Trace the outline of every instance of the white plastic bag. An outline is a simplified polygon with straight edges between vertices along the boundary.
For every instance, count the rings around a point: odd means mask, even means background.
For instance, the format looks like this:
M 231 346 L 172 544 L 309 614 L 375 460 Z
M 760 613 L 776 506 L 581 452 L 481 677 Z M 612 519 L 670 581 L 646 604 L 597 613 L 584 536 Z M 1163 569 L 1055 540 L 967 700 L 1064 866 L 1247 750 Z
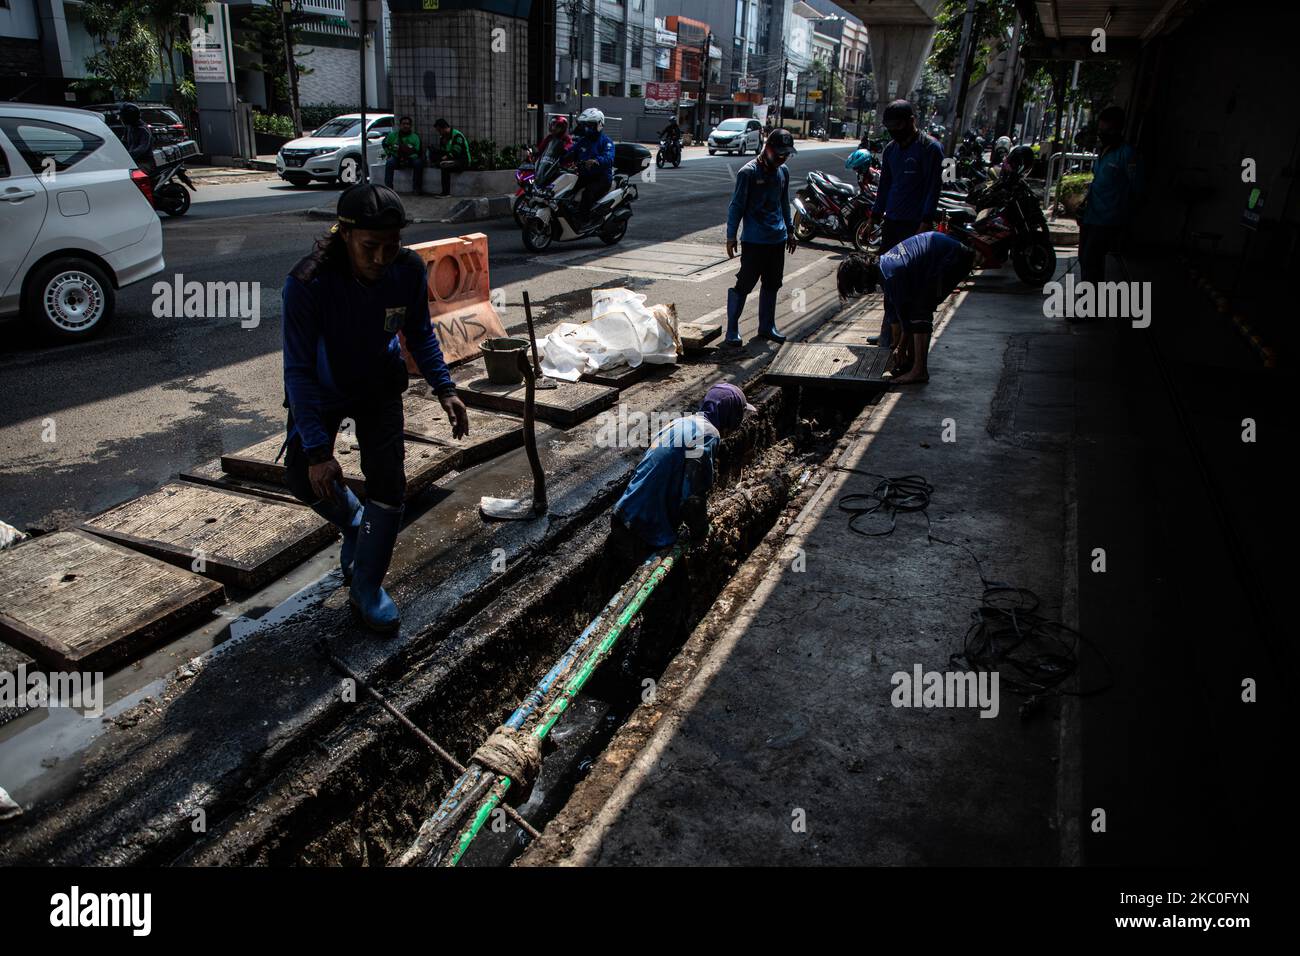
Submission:
M 674 327 L 675 309 L 656 306 L 667 318 L 657 317 L 645 304 L 645 296 L 623 288 L 593 290 L 592 320 L 584 324 L 562 323 L 539 343 L 543 373 L 557 379 L 575 381 L 584 373 L 608 369 L 625 364 L 634 369 L 646 361 L 652 364 L 676 363 L 678 351 Z

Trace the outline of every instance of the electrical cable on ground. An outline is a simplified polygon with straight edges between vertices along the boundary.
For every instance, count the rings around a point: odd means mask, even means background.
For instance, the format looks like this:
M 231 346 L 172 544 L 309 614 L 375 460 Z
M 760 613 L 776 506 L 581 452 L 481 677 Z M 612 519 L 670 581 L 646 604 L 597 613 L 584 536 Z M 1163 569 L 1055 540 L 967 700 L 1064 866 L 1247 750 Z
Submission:
M 1028 716 L 1049 696 L 1091 696 L 1110 689 L 1112 668 L 1104 652 L 1075 629 L 1039 613 L 1041 602 L 1033 590 L 987 579 L 980 560 L 969 547 L 933 535 L 928 509 L 935 489 L 922 475 L 889 477 L 860 469 L 836 466 L 837 470 L 879 479 L 871 490 L 843 495 L 838 503 L 840 510 L 850 514 L 848 529 L 865 537 L 888 537 L 896 530 L 898 514 L 921 513 L 926 518 L 927 540 L 962 549 L 974 561 L 983 589 L 980 605 L 973 610 L 961 652 L 950 655 L 950 664 L 978 671 L 999 671 L 1001 685 L 1025 700 L 1020 716 Z M 1093 647 L 1107 670 L 1105 685 L 1085 690 L 1069 691 L 1062 686 L 1078 670 L 1078 649 L 1081 642 Z

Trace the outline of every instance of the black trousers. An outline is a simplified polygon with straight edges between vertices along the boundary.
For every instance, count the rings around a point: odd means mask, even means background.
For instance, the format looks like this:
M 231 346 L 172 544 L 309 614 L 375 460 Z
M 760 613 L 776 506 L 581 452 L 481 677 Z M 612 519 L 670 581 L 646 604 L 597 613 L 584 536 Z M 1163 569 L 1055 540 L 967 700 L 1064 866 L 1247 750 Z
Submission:
M 343 419 L 351 417 L 355 424 L 355 435 L 360 453 L 360 466 L 366 482 L 366 498 L 394 506 L 402 505 L 405 497 L 406 481 L 404 470 L 403 405 L 400 396 L 372 405 L 328 412 L 323 417 L 323 424 L 332 444 Z M 318 500 L 308 477 L 309 464 L 299 436 L 295 434 L 287 446 L 285 456 L 287 486 L 296 497 L 308 505 Z M 291 410 L 287 420 L 287 428 L 293 428 L 293 419 Z
M 741 296 L 747 296 L 761 279 L 763 289 L 775 291 L 783 284 L 783 274 L 785 251 L 784 243 L 767 243 L 741 242 L 740 268 L 736 276 L 735 290 Z
M 1080 274 L 1081 281 L 1099 283 L 1105 281 L 1106 257 L 1115 247 L 1122 232 L 1122 227 L 1118 226 L 1087 224 L 1080 224 L 1079 252 Z
M 916 233 L 920 225 L 920 221 L 906 220 L 899 220 L 886 216 L 882 224 L 882 239 L 880 251 L 882 255 L 900 242 Z

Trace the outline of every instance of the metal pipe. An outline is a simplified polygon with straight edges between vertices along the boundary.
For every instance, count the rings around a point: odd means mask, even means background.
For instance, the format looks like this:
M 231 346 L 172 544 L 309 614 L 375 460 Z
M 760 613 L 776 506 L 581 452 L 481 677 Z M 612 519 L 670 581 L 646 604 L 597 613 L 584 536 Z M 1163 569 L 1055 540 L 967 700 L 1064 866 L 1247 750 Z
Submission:
M 591 639 L 624 604 L 629 591 L 639 587 L 647 573 L 645 563 L 615 594 L 519 705 L 504 724 L 517 731 L 522 729 L 536 711 L 544 706 L 554 687 L 567 678 L 581 660 L 584 650 Z M 408 865 L 424 858 L 439 844 L 442 834 L 455 825 L 466 808 L 481 800 L 491 783 L 491 772 L 472 762 L 469 768 L 460 768 L 461 775 L 452 785 L 437 810 L 421 827 L 413 844 L 398 860 L 398 865 Z
M 599 643 L 587 653 L 574 675 L 550 704 L 532 733 L 539 741 L 544 740 L 599 665 L 607 658 L 628 625 L 640 611 L 645 602 L 668 575 L 684 551 L 683 545 L 677 543 L 669 554 L 657 560 L 652 556 L 642 566 L 642 570 L 653 565 L 653 570 L 628 604 L 621 610 L 612 626 Z M 499 806 L 512 781 L 508 776 L 503 776 L 496 783 L 481 804 L 471 820 L 454 841 L 451 855 L 444 863 L 449 866 L 457 865 L 495 808 Z

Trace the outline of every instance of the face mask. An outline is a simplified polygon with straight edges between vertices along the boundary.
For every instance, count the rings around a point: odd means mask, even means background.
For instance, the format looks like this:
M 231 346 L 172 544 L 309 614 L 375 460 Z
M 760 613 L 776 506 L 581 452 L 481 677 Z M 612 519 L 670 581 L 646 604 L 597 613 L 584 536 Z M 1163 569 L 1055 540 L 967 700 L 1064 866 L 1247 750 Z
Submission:
M 905 127 L 897 130 L 892 129 L 888 130 L 891 139 L 897 142 L 902 142 L 909 138 L 911 134 L 911 130 Z

